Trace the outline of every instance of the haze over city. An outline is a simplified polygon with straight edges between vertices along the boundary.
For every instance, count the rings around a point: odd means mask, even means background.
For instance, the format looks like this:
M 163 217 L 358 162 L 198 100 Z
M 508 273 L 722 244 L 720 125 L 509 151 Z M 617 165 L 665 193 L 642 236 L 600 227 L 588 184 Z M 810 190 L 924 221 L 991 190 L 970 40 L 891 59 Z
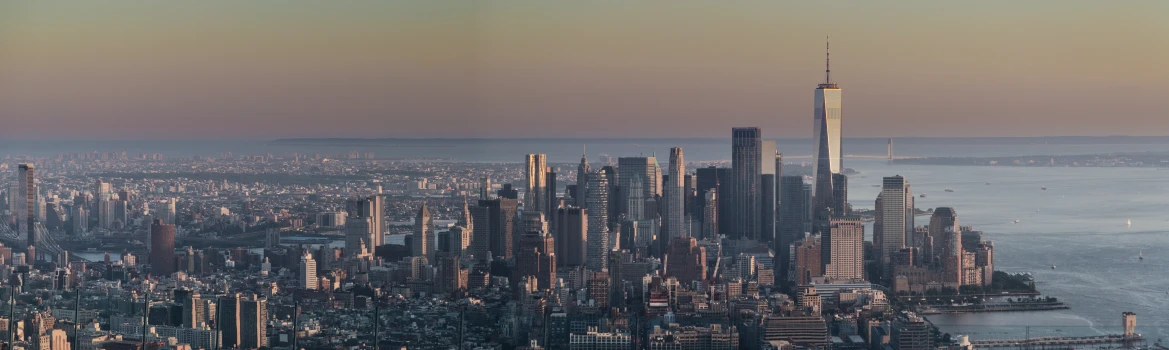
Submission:
M 181 129 L 184 138 L 242 139 L 300 137 L 724 137 L 726 125 L 758 125 L 771 137 L 806 137 L 809 87 L 822 80 L 824 41 L 831 34 L 833 79 L 846 89 L 848 137 L 948 136 L 1148 135 L 1169 134 L 1169 45 L 1169 2 L 1128 0 L 1121 5 L 1096 1 L 880 2 L 754 1 L 719 2 L 531 1 L 205 1 L 161 4 L 119 0 L 87 3 L 9 2 L 0 5 L 0 137 L 8 139 L 166 139 Z

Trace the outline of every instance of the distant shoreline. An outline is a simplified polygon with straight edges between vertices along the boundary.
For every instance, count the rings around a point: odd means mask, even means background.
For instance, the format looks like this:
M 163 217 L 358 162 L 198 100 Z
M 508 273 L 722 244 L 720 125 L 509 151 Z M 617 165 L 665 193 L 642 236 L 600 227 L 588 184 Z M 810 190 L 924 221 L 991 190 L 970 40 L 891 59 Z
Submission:
M 961 166 L 1002 166 L 1025 167 L 1122 167 L 1169 168 L 1169 152 L 1127 152 L 1125 153 L 1110 153 L 1067 155 L 1037 155 L 1015 156 L 981 157 L 927 157 L 894 159 L 893 163 L 899 165 L 938 165 Z

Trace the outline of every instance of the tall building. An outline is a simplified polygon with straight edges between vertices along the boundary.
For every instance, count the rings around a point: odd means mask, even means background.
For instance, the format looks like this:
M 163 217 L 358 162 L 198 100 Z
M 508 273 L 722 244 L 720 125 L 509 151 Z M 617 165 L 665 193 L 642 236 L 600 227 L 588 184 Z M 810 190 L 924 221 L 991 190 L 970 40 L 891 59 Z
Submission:
M 318 288 L 319 281 L 317 277 L 317 266 L 316 262 L 309 251 L 306 250 L 301 257 L 300 263 L 299 280 L 299 285 L 302 289 L 313 290 L 319 289 Z
M 732 173 L 732 169 L 728 168 L 718 168 L 712 166 L 705 168 L 700 168 L 696 170 L 696 190 L 700 193 L 704 193 L 711 189 L 715 189 L 717 196 L 716 208 L 717 218 L 717 233 L 722 234 L 729 234 L 733 225 L 732 219 L 733 189 L 731 185 Z M 704 201 L 698 209 L 702 210 L 694 216 L 702 217 L 706 211 L 706 204 Z M 703 239 L 712 238 L 712 236 L 704 236 Z
M 587 187 L 588 183 L 588 175 L 592 172 L 587 159 L 587 155 L 582 152 L 582 156 L 579 164 L 577 168 L 576 191 L 576 198 L 574 198 L 576 206 L 583 208 L 587 208 L 586 194 L 588 193 Z
M 778 210 L 778 222 L 775 249 L 779 256 L 779 272 L 784 275 L 788 270 L 788 263 L 790 259 L 790 246 L 807 232 L 807 228 L 810 210 L 810 204 L 805 184 L 802 176 L 781 176 L 779 182 L 780 204 Z M 780 280 L 788 280 L 782 274 Z
M 760 181 L 762 190 L 760 210 L 760 220 L 761 224 L 760 229 L 760 242 L 769 243 L 773 242 L 776 233 L 777 215 L 777 186 L 778 188 L 777 179 L 775 174 L 763 174 Z
M 621 197 L 619 213 L 626 214 L 627 219 L 634 217 L 639 219 L 647 215 L 643 206 L 639 211 L 627 207 L 631 197 L 640 197 L 643 201 L 660 195 L 660 170 L 657 166 L 656 157 L 650 157 L 624 157 L 618 158 L 617 176 L 618 188 Z M 635 194 L 631 191 L 636 181 L 642 190 Z
M 665 277 L 675 277 L 678 281 L 688 284 L 693 281 L 704 281 L 706 278 L 706 253 L 705 248 L 697 245 L 697 240 L 692 237 L 679 236 L 671 239 L 666 259 L 666 266 Z
M 534 212 L 526 212 L 524 216 L 526 231 L 521 235 L 516 254 L 516 266 L 513 283 L 517 283 L 524 277 L 536 277 L 537 285 L 540 290 L 551 289 L 556 279 L 556 257 L 553 237 L 548 231 L 547 224 L 542 213 Z
M 240 304 L 241 298 L 238 292 L 224 296 L 220 296 L 216 305 L 215 322 L 217 330 L 220 332 L 221 346 L 225 348 L 233 348 L 241 345 L 241 325 Z
M 685 164 L 683 156 L 683 152 L 681 148 L 671 148 L 669 158 L 669 180 L 666 186 L 666 214 L 664 218 L 663 236 L 664 240 L 668 240 L 672 237 L 688 236 L 684 223 L 686 221 L 684 184 L 685 178 Z
M 524 202 L 525 211 L 533 211 L 546 212 L 549 204 L 547 201 L 547 174 L 548 170 L 545 154 L 527 154 L 525 160 L 525 176 L 526 184 Z
M 588 249 L 585 261 L 586 267 L 595 271 L 599 271 L 605 268 L 608 259 L 609 233 L 608 219 L 609 205 L 609 190 L 608 176 L 602 176 L 598 173 L 589 176 L 588 192 L 586 196 L 589 212 L 587 219 L 587 230 L 586 241 Z
M 489 176 L 484 176 L 480 178 L 479 191 L 479 200 L 487 200 L 491 199 L 492 182 Z
M 370 247 L 372 243 L 371 240 L 373 236 L 372 232 L 373 228 L 372 218 L 368 217 L 352 217 L 345 220 L 345 252 L 346 256 L 351 257 L 357 256 L 366 253 L 361 251 L 363 246 Z
M 480 200 L 477 206 L 470 208 L 473 222 L 472 251 L 477 260 L 486 261 L 497 257 L 508 259 L 512 257 L 512 239 L 518 208 L 518 200 L 509 198 L 500 197 L 492 200 Z
M 823 275 L 822 254 L 822 247 L 819 235 L 810 235 L 793 244 L 794 256 L 792 260 L 793 265 L 791 269 L 794 276 L 790 276 L 790 280 L 794 281 L 798 285 L 810 283 L 812 277 L 818 277 Z
M 931 334 L 931 326 L 923 319 L 913 314 L 909 314 L 904 316 L 896 321 L 892 328 L 890 339 L 890 344 L 893 350 L 919 350 L 936 349 L 933 343 L 933 338 Z
M 165 224 L 159 219 L 155 219 L 150 228 L 151 244 L 150 254 L 151 272 L 157 276 L 168 276 L 176 271 L 175 252 L 175 226 L 170 224 Z
M 413 249 L 412 251 L 414 256 L 422 256 L 426 257 L 428 261 L 435 261 L 436 244 L 433 229 L 433 225 L 430 213 L 424 202 L 415 218 L 414 231 L 412 237 Z
M 26 233 L 26 243 L 31 247 L 37 245 L 35 230 L 35 212 L 37 200 L 37 190 L 35 182 L 35 167 L 30 163 L 22 163 L 18 165 L 17 180 L 17 202 L 15 215 L 18 226 L 18 233 Z M 29 257 L 30 259 L 35 261 L 35 257 Z
M 833 174 L 843 172 L 841 145 L 841 89 L 831 81 L 829 59 L 826 45 L 826 59 L 825 82 L 818 85 L 814 95 L 814 150 L 813 158 L 819 163 L 822 158 L 828 163 L 825 169 Z M 818 163 L 814 169 L 813 179 L 818 180 L 822 178 L 819 173 L 821 169 Z M 816 187 L 818 193 L 820 187 Z M 831 189 L 831 185 L 826 188 Z
M 864 273 L 864 226 L 860 216 L 835 217 L 831 219 L 829 234 L 822 236 L 821 248 L 822 254 L 821 258 L 824 265 L 824 275 L 831 278 L 844 279 L 864 279 Z
M 251 295 L 250 297 L 239 300 L 239 348 L 244 349 L 254 349 L 263 348 L 268 346 L 267 326 L 268 314 L 268 304 L 266 299 Z
M 762 141 L 760 129 L 756 127 L 732 128 L 732 168 L 733 204 L 731 211 L 733 215 L 731 231 L 723 232 L 731 238 L 759 240 L 760 232 L 761 177 Z
M 876 201 L 874 228 L 874 246 L 882 264 L 888 265 L 891 260 L 891 256 L 902 248 L 906 247 L 908 237 L 912 237 L 914 230 L 914 202 L 911 187 L 904 177 L 898 175 L 883 178 L 882 190 Z
M 585 264 L 588 251 L 588 236 L 589 218 L 588 209 L 577 207 L 562 207 L 557 210 L 557 228 L 554 232 L 557 257 L 557 263 L 562 267 L 574 268 Z
M 847 198 L 847 187 L 848 179 L 846 175 L 841 173 L 832 174 L 832 195 L 833 201 L 831 206 L 833 215 L 836 216 L 847 216 L 851 215 L 851 208 L 848 203 Z
M 933 238 L 934 245 L 931 249 L 933 259 L 941 264 L 943 275 L 941 282 L 963 284 L 963 262 L 964 254 L 961 229 L 956 211 L 950 207 L 937 207 L 931 216 L 928 228 L 929 236 Z
M 712 188 L 706 191 L 703 200 L 704 213 L 702 215 L 702 229 L 701 234 L 693 235 L 693 236 L 704 239 L 710 237 L 717 237 L 719 233 L 718 229 L 719 225 L 718 198 L 717 189 Z

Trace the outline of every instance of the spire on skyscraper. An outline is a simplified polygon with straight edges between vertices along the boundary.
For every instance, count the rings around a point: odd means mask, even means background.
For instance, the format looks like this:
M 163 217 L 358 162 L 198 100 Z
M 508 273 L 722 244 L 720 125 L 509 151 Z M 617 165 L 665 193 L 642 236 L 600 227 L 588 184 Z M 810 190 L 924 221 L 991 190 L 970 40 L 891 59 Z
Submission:
M 825 72 L 826 76 L 825 80 L 825 84 L 831 84 L 830 75 L 830 48 L 829 44 L 830 44 L 829 36 L 826 36 L 826 70 Z

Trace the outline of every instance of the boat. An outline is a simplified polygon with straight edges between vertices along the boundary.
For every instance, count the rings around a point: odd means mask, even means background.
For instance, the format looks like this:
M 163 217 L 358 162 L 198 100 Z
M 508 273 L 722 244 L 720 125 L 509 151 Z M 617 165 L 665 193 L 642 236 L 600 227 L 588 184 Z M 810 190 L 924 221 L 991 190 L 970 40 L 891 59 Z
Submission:
M 1046 186 L 1042 186 L 1041 189 L 1042 190 L 1047 190 Z
M 883 185 L 875 184 L 870 186 L 874 187 L 880 187 Z
M 1056 265 L 1052 265 L 1051 269 L 1054 270 L 1056 269 Z
M 1131 219 L 1128 219 L 1127 224 L 1128 227 L 1131 228 Z
M 945 188 L 945 190 L 943 191 L 948 192 L 953 192 L 955 191 L 950 188 Z
M 926 197 L 926 193 L 922 193 L 918 196 L 921 198 L 925 198 Z
M 1143 250 L 1141 250 L 1140 252 L 1139 250 L 1138 256 L 1138 260 L 1143 260 Z
M 986 185 L 991 185 L 991 182 L 987 182 Z
M 1015 222 L 1013 223 L 1018 223 L 1022 220 L 1017 219 L 1013 221 Z

